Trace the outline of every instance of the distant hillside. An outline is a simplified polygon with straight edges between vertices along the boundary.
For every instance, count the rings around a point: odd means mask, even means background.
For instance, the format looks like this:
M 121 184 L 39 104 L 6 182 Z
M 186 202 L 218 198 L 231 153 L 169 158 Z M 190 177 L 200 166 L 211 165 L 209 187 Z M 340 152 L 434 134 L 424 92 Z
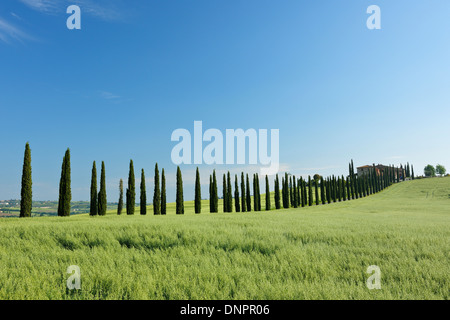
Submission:
M 56 216 L 57 214 L 58 201 L 33 201 L 32 215 L 33 217 L 52 216 Z M 5 217 L 18 217 L 20 213 L 20 200 L 0 200 L 0 218 Z M 71 214 L 84 214 L 89 213 L 89 207 L 90 205 L 88 201 L 76 201 L 71 203 Z M 113 210 L 117 207 L 117 203 L 108 203 L 108 210 Z

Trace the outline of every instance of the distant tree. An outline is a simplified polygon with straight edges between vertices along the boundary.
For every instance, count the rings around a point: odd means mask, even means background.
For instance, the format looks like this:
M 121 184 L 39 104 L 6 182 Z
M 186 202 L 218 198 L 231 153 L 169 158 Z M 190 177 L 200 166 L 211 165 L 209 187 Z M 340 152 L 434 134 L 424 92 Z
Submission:
M 315 195 L 316 205 L 319 205 L 320 200 L 319 197 L 319 189 L 318 191 L 319 185 L 319 178 L 317 174 L 313 176 L 315 177 L 314 179 L 315 191 Z
M 97 179 L 96 162 L 94 161 L 93 163 L 91 179 L 91 187 L 90 192 L 91 190 L 90 199 L 90 216 L 94 216 L 98 214 L 98 208 L 97 199 L 98 196 L 97 191 Z
M 117 213 L 119 215 L 121 215 L 123 208 L 123 181 L 124 180 L 120 179 L 119 186 L 119 199 Z
M 212 179 L 212 175 L 210 175 L 209 178 L 209 209 L 211 214 L 213 211 L 213 204 L 212 193 L 213 195 L 212 190 L 212 183 L 213 185 Z
M 326 204 L 325 191 L 324 180 L 322 176 L 320 179 L 320 185 L 321 201 L 324 206 Z
M 246 196 L 245 183 L 244 174 L 245 173 L 241 172 L 241 202 L 242 212 L 246 212 L 247 211 L 246 206 Z
M 179 165 L 177 168 L 176 191 L 176 214 L 184 214 L 184 205 L 183 186 L 182 175 Z
M 435 166 L 433 166 L 429 164 L 424 168 L 424 173 L 426 177 L 435 177 L 436 175 L 436 171 L 434 167 Z
M 321 175 L 317 174 L 316 173 L 313 177 L 315 183 L 316 182 L 321 181 L 319 180 L 323 177 Z
M 155 164 L 154 181 L 154 186 L 153 205 L 153 209 L 154 215 L 160 215 L 161 213 L 161 195 L 159 177 L 159 172 L 158 163 Z
M 228 170 L 227 177 L 227 206 L 228 212 L 232 212 L 233 211 L 232 207 L 233 199 L 232 188 L 230 172 Z
M 246 208 L 249 213 L 252 209 L 251 202 L 251 197 L 250 188 L 249 177 L 247 173 L 246 176 Z
M 289 190 L 290 202 L 290 206 L 293 207 L 294 205 L 294 200 L 295 202 L 293 189 L 294 188 L 293 185 L 292 176 L 290 176 L 289 179 Z
M 261 195 L 260 188 L 259 175 L 257 174 L 255 174 L 256 178 L 256 187 L 257 193 L 256 191 L 257 201 L 258 211 L 261 211 Z
M 413 166 L 412 164 L 411 167 L 411 174 L 413 181 L 415 178 Z
M 161 215 L 166 215 L 167 211 L 166 213 L 166 184 L 165 173 L 164 169 L 162 169 L 161 186 Z
M 135 199 L 136 195 L 135 188 L 135 178 L 133 160 L 130 160 L 130 165 L 128 181 L 128 187 L 126 191 L 126 207 L 127 215 L 134 215 L 135 209 Z
M 234 196 L 235 200 L 235 210 L 236 212 L 240 212 L 240 205 L 239 192 L 239 188 L 237 175 L 235 175 L 235 192 Z
M 347 200 L 347 198 L 345 186 L 346 182 L 345 184 L 345 179 L 343 175 L 342 174 L 341 180 L 341 184 L 342 200 L 345 201 Z
M 103 161 L 102 160 L 101 175 L 100 184 L 100 188 L 98 196 L 98 215 L 102 216 L 106 215 L 107 205 L 106 183 L 105 172 L 105 165 Z
M 201 191 L 200 176 L 198 166 L 196 170 L 195 190 L 195 212 L 196 214 L 200 214 L 201 212 Z
M 213 171 L 213 184 L 212 188 L 213 196 L 213 212 L 217 213 L 218 211 L 218 188 L 216 174 L 214 169 Z
M 311 206 L 312 206 L 313 202 L 313 199 L 312 184 L 311 178 L 312 177 L 308 176 L 308 196 L 309 200 L 308 205 Z
M 142 215 L 146 215 L 147 211 L 146 191 L 145 176 L 144 169 L 142 169 L 141 174 L 140 193 L 140 214 Z
M 70 153 L 70 149 L 67 149 L 63 160 L 61 172 L 60 184 L 59 191 L 58 212 L 58 216 L 70 216 L 71 202 L 72 197 L 71 194 L 71 176 Z
M 276 209 L 280 209 L 281 208 L 280 199 L 280 193 L 279 178 L 277 173 L 275 180 L 275 188 L 274 186 L 275 195 L 274 193 L 275 207 Z
M 265 199 L 265 207 L 266 211 L 270 210 L 271 208 L 270 193 L 270 189 L 268 175 L 266 175 L 265 180 L 265 188 L 266 192 Z
M 292 204 L 294 208 L 297 208 L 298 206 L 297 191 L 297 187 L 296 178 L 297 177 L 293 176 L 292 181 Z
M 442 165 L 438 164 L 437 166 L 436 164 L 436 173 L 442 176 L 444 176 L 446 173 L 446 168 Z
M 257 175 L 253 174 L 253 192 L 254 212 L 259 211 L 258 205 L 257 203 L 258 199 L 257 194 L 257 185 L 256 176 Z
M 223 212 L 228 212 L 228 199 L 227 201 L 228 192 L 226 178 L 226 174 L 223 174 L 223 182 L 222 191 L 223 197 Z
M 23 166 L 21 186 L 21 192 L 20 213 L 20 217 L 31 217 L 32 207 L 32 179 L 31 156 L 31 152 L 30 147 L 27 141 L 25 148 Z

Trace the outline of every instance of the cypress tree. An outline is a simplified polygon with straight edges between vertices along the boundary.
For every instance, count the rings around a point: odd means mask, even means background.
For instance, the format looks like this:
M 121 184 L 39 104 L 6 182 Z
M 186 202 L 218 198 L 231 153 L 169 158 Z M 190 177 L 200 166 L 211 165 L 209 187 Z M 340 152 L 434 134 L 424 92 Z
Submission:
M 128 187 L 126 191 L 126 207 L 127 215 L 134 215 L 135 209 L 135 199 L 136 195 L 135 188 L 135 178 L 133 160 L 130 160 L 130 165 L 128 181 Z
M 158 163 L 155 164 L 154 184 L 153 206 L 153 208 L 154 215 L 160 215 L 161 213 L 161 194 L 160 190 L 159 173 Z
M 31 152 L 30 147 L 27 141 L 25 148 L 23 166 L 21 186 L 21 192 L 20 213 L 20 217 L 31 217 L 32 207 L 32 179 L 31 156 Z
M 261 198 L 260 185 L 259 176 L 260 175 L 256 174 L 257 188 L 257 199 L 258 211 L 261 211 Z
M 342 174 L 341 180 L 341 184 L 342 196 L 342 200 L 345 201 L 347 200 L 347 198 L 345 186 L 346 182 L 345 184 L 345 179 L 343 175 Z
M 239 192 L 239 188 L 237 174 L 235 176 L 235 196 L 234 194 L 235 202 L 235 210 L 236 212 L 240 212 L 240 205 Z
M 96 163 L 94 160 L 93 165 L 91 179 L 91 190 L 90 188 L 91 193 L 90 198 L 90 216 L 94 216 L 98 214 L 97 195 L 98 197 L 97 190 L 97 178 Z
M 234 210 L 232 209 L 233 203 L 233 199 L 232 188 L 230 172 L 228 170 L 227 177 L 227 206 L 228 212 L 232 212 Z
M 251 199 L 250 188 L 249 177 L 247 173 L 246 176 L 246 208 L 249 213 L 252 209 L 251 204 Z
M 319 192 L 318 187 L 319 181 L 318 179 L 314 179 L 315 189 L 315 195 L 316 205 L 319 205 L 320 200 L 319 197 Z
M 58 212 L 58 216 L 70 216 L 71 202 L 71 178 L 70 153 L 70 149 L 67 149 L 65 155 L 63 159 L 60 182 L 59 193 Z
M 301 206 L 301 198 L 302 200 L 301 193 L 301 179 L 297 179 L 297 207 Z
M 346 180 L 347 196 L 347 200 L 349 200 L 350 202 L 351 198 L 350 185 L 350 179 L 348 176 Z
M 270 189 L 268 175 L 266 175 L 265 182 L 266 186 L 265 187 L 266 191 L 265 200 L 265 207 L 266 211 L 267 211 L 271 210 L 270 191 Z
M 331 182 L 331 178 L 329 177 L 326 182 L 327 189 L 326 187 L 327 195 L 327 201 L 329 205 L 332 201 L 332 197 Z
M 322 176 L 320 179 L 320 185 L 321 199 L 322 205 L 325 205 L 326 204 L 325 191 L 324 180 Z
M 257 202 L 257 185 L 256 176 L 257 175 L 253 174 L 253 194 L 254 210 L 255 212 L 259 210 Z
M 98 196 L 98 215 L 102 216 L 106 215 L 107 205 L 106 185 L 105 170 L 105 165 L 103 161 L 102 160 L 101 175 L 100 184 L 100 188 Z
M 163 167 L 162 171 L 161 182 L 161 215 L 166 215 L 166 185 L 165 172 Z
M 242 212 L 246 212 L 247 211 L 246 206 L 245 183 L 244 177 L 244 173 L 242 171 L 241 173 L 241 200 Z
M 184 205 L 183 188 L 183 184 L 181 171 L 178 165 L 177 169 L 176 198 L 176 214 L 184 214 Z
M 275 191 L 274 189 L 275 193 L 274 197 L 275 203 L 275 207 L 276 209 L 280 209 L 281 208 L 280 199 L 279 179 L 278 174 L 277 173 L 275 180 L 275 187 L 274 185 Z
M 142 169 L 141 174 L 140 193 L 140 214 L 142 215 L 146 215 L 147 211 L 146 191 L 145 178 L 145 176 L 144 169 Z
M 286 178 L 282 177 L 282 202 L 283 208 L 287 208 L 286 199 L 286 188 L 285 179 Z
M 213 211 L 213 201 L 212 194 L 213 196 L 212 189 L 212 175 L 210 175 L 209 178 L 209 209 L 211 214 Z
M 213 212 L 217 213 L 218 211 L 218 188 L 216 174 L 215 170 L 213 170 L 213 184 L 212 188 L 213 196 Z
M 308 205 L 311 206 L 312 206 L 313 202 L 313 198 L 312 185 L 311 178 L 312 177 L 308 176 L 308 189 L 309 197 L 308 195 L 309 200 Z
M 121 215 L 123 208 L 123 181 L 124 180 L 120 179 L 119 186 L 119 199 L 117 213 L 119 215 Z
M 296 208 L 298 207 L 297 190 L 296 178 L 297 177 L 293 176 L 292 182 L 293 192 L 292 190 L 293 207 Z
M 228 191 L 226 183 L 226 174 L 223 174 L 223 212 L 228 212 L 228 202 L 227 198 L 228 194 Z
M 415 179 L 413 165 L 411 165 L 411 175 L 413 181 Z
M 196 214 L 200 214 L 201 212 L 201 191 L 200 176 L 198 166 L 196 170 L 195 190 L 195 212 Z
M 290 205 L 291 207 L 294 206 L 293 188 L 293 186 L 292 175 L 291 177 L 290 175 L 289 180 L 289 189 L 290 201 Z

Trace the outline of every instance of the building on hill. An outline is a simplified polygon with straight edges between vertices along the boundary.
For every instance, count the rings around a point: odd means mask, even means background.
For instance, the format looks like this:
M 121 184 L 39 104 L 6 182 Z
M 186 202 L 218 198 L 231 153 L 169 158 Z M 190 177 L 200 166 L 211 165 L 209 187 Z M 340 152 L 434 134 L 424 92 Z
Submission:
M 360 176 L 367 174 L 369 174 L 370 170 L 372 170 L 374 166 L 372 165 L 367 165 L 363 166 L 357 167 L 357 175 Z M 375 169 L 378 176 L 382 173 L 383 173 L 389 169 L 390 167 L 385 165 L 379 164 L 375 166 Z M 400 179 L 404 178 L 403 177 L 406 173 L 404 168 L 400 169 L 398 167 L 398 171 L 400 175 Z M 397 167 L 394 167 L 395 171 L 394 169 L 395 178 L 397 178 Z

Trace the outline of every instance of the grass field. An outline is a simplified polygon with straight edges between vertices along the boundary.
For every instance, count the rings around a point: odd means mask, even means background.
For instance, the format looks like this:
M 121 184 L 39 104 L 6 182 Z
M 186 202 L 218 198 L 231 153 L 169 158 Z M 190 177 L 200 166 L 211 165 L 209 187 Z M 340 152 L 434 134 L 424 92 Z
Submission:
M 450 178 L 435 178 L 403 182 L 367 198 L 322 206 L 253 213 L 211 213 L 193 214 L 193 202 L 186 203 L 186 214 L 182 217 L 172 213 L 165 216 L 120 216 L 92 217 L 81 215 L 65 218 L 51 217 L 24 219 L 0 219 L 0 299 L 449 299 L 450 283 Z M 81 290 L 76 293 L 66 290 L 67 268 L 71 265 L 78 265 L 81 270 Z M 367 269 L 372 264 L 381 268 L 381 290 L 370 290 L 366 287 Z M 206 212 L 209 206 L 206 201 L 203 206 Z

